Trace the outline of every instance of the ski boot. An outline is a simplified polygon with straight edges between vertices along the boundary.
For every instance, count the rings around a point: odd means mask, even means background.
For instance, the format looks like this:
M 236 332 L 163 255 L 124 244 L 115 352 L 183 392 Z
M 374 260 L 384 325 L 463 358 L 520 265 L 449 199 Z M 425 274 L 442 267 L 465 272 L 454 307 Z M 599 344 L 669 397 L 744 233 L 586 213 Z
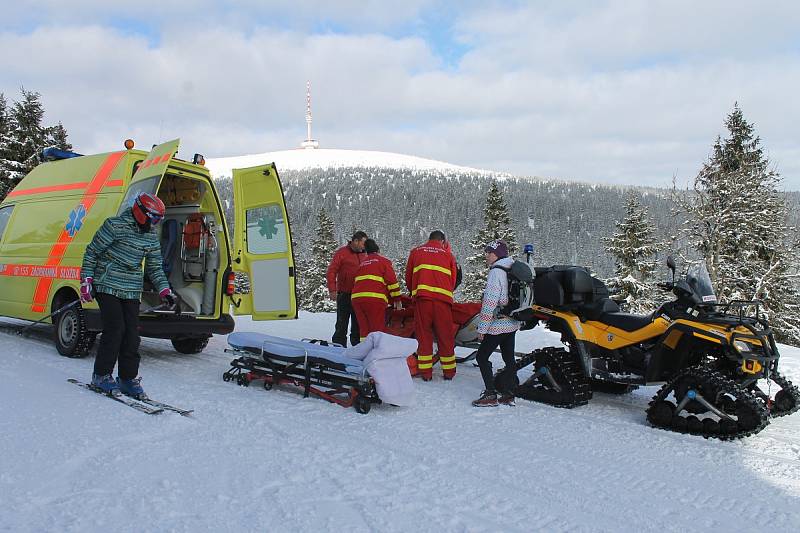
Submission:
M 117 378 L 117 382 L 121 393 L 136 399 L 147 399 L 147 396 L 141 385 L 141 377 L 137 377 L 129 380 Z
M 102 375 L 92 374 L 91 386 L 100 391 L 106 394 L 112 395 L 120 393 L 118 384 L 111 375 Z
M 480 398 L 472 402 L 472 405 L 476 407 L 494 407 L 498 406 L 497 395 L 495 391 L 490 391 L 486 390 L 481 394 Z

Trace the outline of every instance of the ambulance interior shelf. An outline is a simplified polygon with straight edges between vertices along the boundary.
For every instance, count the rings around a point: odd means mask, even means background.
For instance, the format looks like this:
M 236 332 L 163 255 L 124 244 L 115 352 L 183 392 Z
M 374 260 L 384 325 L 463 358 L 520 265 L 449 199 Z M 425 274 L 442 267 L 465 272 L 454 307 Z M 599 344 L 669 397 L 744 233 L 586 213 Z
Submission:
M 216 288 L 218 280 L 220 259 L 218 253 L 216 234 L 217 221 L 214 213 L 202 212 L 201 207 L 204 194 L 208 192 L 205 184 L 198 180 L 167 174 L 159 187 L 158 196 L 165 202 L 166 210 L 161 232 L 163 266 L 173 290 L 179 295 L 181 313 L 199 315 L 214 315 Z M 159 299 L 154 293 L 149 295 L 147 302 L 143 302 L 143 308 L 151 307 Z
M 172 207 L 167 207 L 161 237 L 164 269 L 173 290 L 181 297 L 181 312 L 188 314 L 210 315 L 214 313 L 215 294 L 219 273 L 219 258 L 216 234 L 216 219 L 211 213 L 199 213 L 200 205 L 184 205 Z

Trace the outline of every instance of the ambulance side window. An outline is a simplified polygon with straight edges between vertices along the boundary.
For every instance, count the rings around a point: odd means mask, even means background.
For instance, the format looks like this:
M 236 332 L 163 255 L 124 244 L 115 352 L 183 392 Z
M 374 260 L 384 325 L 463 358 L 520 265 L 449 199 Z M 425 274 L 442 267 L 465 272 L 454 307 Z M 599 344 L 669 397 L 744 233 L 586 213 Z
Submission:
M 11 217 L 14 207 L 13 205 L 0 208 L 0 242 L 2 242 L 5 230 Z
M 248 209 L 246 213 L 247 235 L 247 244 L 248 252 L 252 254 L 265 254 L 284 253 L 288 250 L 286 238 L 286 227 L 281 206 L 277 203 L 261 207 Z

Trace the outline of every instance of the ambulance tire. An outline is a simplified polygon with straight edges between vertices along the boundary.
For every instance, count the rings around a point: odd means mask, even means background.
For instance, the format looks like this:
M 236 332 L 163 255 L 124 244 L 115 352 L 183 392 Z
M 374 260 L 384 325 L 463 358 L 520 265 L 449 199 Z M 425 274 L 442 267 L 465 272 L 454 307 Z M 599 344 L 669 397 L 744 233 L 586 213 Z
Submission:
M 80 304 L 79 304 L 59 314 L 54 317 L 54 339 L 57 350 L 61 356 L 73 358 L 82 358 L 88 354 L 91 346 L 96 335 L 87 331 L 85 313 Z
M 177 352 L 184 354 L 196 354 L 202 352 L 209 342 L 209 337 L 204 337 L 200 338 L 194 337 L 178 337 L 171 339 L 172 345 Z

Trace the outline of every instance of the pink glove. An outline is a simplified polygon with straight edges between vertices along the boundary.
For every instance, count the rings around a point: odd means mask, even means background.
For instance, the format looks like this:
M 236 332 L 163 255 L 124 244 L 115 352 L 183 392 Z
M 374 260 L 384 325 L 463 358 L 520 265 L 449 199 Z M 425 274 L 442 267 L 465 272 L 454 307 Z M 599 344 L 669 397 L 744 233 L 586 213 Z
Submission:
M 176 296 L 174 292 L 169 288 L 164 288 L 166 289 L 161 290 L 159 294 L 161 301 L 168 304 L 171 307 L 175 305 L 176 301 Z
M 80 299 L 81 303 L 86 303 L 90 302 L 94 299 L 92 295 L 92 287 L 93 277 L 87 277 L 81 282 L 80 289 Z

